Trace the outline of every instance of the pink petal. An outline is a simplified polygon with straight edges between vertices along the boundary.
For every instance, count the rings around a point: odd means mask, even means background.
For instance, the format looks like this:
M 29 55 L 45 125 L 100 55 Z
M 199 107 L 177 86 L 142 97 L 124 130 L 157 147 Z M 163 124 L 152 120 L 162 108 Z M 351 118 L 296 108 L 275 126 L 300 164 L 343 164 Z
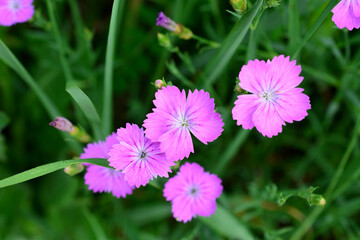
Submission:
M 210 98 L 209 92 L 204 92 L 204 90 L 195 90 L 193 94 L 190 90 L 188 95 L 185 113 L 188 117 L 190 131 L 202 142 L 205 144 L 208 142 L 212 142 L 220 136 L 223 130 L 223 124 L 220 114 L 215 112 L 214 109 L 215 106 L 214 99 Z
M 16 11 L 16 22 L 18 23 L 22 23 L 27 21 L 31 19 L 34 14 L 34 7 L 31 5 L 20 9 Z
M 253 119 L 254 124 L 257 129 L 263 136 L 267 136 L 270 138 L 273 136 L 275 136 L 282 131 L 282 125 L 285 125 L 285 123 L 280 116 L 277 111 L 273 103 L 269 103 L 268 101 L 264 101 L 264 102 L 260 104 L 256 111 L 254 112 Z
M 177 198 L 172 201 L 172 211 L 175 218 L 179 221 L 181 221 L 185 223 L 189 221 L 194 217 L 197 215 L 193 209 L 192 200 L 191 198 L 186 196 L 182 196 Z
M 288 91 L 284 93 L 279 95 L 279 97 L 276 101 L 277 105 L 276 107 L 282 119 L 287 122 L 292 123 L 294 119 L 296 121 L 300 121 L 303 119 L 308 115 L 307 110 L 311 109 L 310 101 L 308 96 L 302 93 L 303 89 L 299 88 L 295 88 L 293 89 Z
M 193 145 L 191 137 L 189 130 L 185 127 L 174 127 L 169 131 L 162 135 L 159 140 L 161 143 L 160 142 L 160 147 L 161 151 L 165 152 L 167 158 L 172 160 L 173 161 L 181 160 L 186 157 L 187 158 L 189 157 L 190 153 L 194 153 Z
M 7 8 L 3 8 L 1 9 L 0 10 L 0 25 L 6 26 L 10 26 L 16 23 L 16 20 L 14 15 L 11 10 L 5 9 Z
M 283 92 L 293 88 L 297 86 L 302 82 L 303 78 L 299 76 L 301 70 L 301 66 L 296 64 L 295 60 L 291 61 L 289 56 L 285 58 L 283 54 L 279 56 L 275 56 L 272 60 L 268 62 L 269 66 L 269 75 L 267 83 L 267 89 L 273 89 L 274 91 Z
M 353 13 L 355 17 L 359 18 L 360 16 L 360 1 L 358 0 L 353 0 L 352 3 Z
M 256 59 L 254 60 L 255 61 L 249 60 L 247 65 L 243 65 L 239 74 L 239 77 L 240 81 L 239 86 L 243 89 L 247 91 L 255 94 L 264 90 L 263 81 L 266 78 L 267 72 L 268 67 L 265 61 L 260 61 Z
M 251 129 L 255 126 L 254 125 L 252 118 L 254 113 L 258 106 L 261 102 L 260 98 L 254 94 L 248 94 L 244 95 L 239 95 L 237 100 L 235 101 L 235 105 L 233 109 L 232 110 L 232 115 L 234 120 L 237 120 L 237 125 L 242 125 L 244 129 Z
M 353 28 L 357 28 L 357 30 L 360 26 L 360 18 L 356 17 L 354 14 L 352 6 L 352 2 L 349 0 L 343 0 L 339 3 L 332 9 L 333 15 L 332 19 L 337 26 L 337 27 L 341 29 L 345 27 L 349 30 L 352 30 Z M 358 9 L 356 5 L 354 11 L 356 10 L 356 14 L 358 14 Z

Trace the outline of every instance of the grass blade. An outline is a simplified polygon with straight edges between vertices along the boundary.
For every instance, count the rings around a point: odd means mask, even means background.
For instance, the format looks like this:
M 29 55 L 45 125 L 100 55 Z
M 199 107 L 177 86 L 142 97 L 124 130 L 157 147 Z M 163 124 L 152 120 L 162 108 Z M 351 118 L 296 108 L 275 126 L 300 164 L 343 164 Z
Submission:
M 236 238 L 234 239 L 249 240 L 255 239 L 254 238 L 250 232 L 247 228 L 247 227 L 242 224 L 224 208 L 223 207 L 218 205 L 215 214 L 209 217 L 198 217 L 202 223 L 203 223 L 218 233 L 231 239 Z
M 312 36 L 315 32 L 320 26 L 330 12 L 331 10 L 338 1 L 339 0 L 331 0 L 325 8 L 312 26 L 307 32 L 304 37 L 304 38 L 295 50 L 290 55 L 292 59 L 296 59 L 298 55 L 307 42 Z
M 258 0 L 248 12 L 246 12 L 242 18 L 238 20 L 238 21 L 230 33 L 210 61 L 206 66 L 204 70 L 204 75 L 207 80 L 206 84 L 208 85 L 214 83 L 225 68 L 235 53 L 242 41 L 248 31 L 253 20 L 258 12 L 261 8 L 263 4 L 263 0 Z
M 41 102 L 50 116 L 51 120 L 52 119 L 60 115 L 59 111 L 43 90 L 42 90 L 23 66 L 11 51 L 5 44 L 1 39 L 0 42 L 0 59 L 2 60 L 22 78 L 29 86 L 35 93 L 39 98 Z
M 64 168 L 73 164 L 80 163 L 90 163 L 96 165 L 107 167 L 108 167 L 108 162 L 104 159 L 77 159 L 75 160 L 68 160 L 60 161 L 39 166 L 23 172 L 4 179 L 0 180 L 0 188 L 2 188 L 20 183 L 39 177 L 53 172 Z
M 113 66 L 115 50 L 116 34 L 118 30 L 118 26 L 120 26 L 120 22 L 122 18 L 123 11 L 125 3 L 125 0 L 114 0 L 111 17 L 110 23 L 110 27 L 108 37 L 105 61 L 104 87 L 103 98 L 103 110 L 102 114 L 103 126 L 103 130 L 105 134 L 109 134 L 112 128 L 113 110 Z

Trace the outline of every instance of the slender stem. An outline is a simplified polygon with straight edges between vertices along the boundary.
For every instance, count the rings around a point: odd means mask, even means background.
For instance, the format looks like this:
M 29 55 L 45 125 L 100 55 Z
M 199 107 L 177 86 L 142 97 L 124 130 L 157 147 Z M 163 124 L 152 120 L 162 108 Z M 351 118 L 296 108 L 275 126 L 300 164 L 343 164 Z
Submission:
M 121 17 L 125 2 L 124 0 L 120 1 L 121 0 L 114 0 L 111 17 L 110 24 L 110 29 L 109 29 L 107 45 L 105 61 L 104 87 L 103 92 L 103 109 L 102 116 L 103 126 L 103 130 L 106 134 L 110 134 L 112 127 L 113 111 L 113 66 L 115 51 L 116 33 L 118 29 L 118 25 L 120 25 L 118 21 Z
M 349 145 L 344 154 L 342 158 L 335 174 L 331 182 L 324 195 L 325 198 L 327 202 L 328 207 L 333 199 L 332 193 L 333 193 L 335 188 L 338 183 L 341 176 L 349 159 L 350 155 L 352 152 L 356 144 L 358 138 L 360 134 L 360 115 L 359 115 L 354 129 L 354 133 Z M 305 234 L 315 221 L 324 209 L 323 207 L 316 207 L 310 214 L 302 224 L 293 235 L 290 240 L 297 240 L 302 239 L 303 235 Z
M 218 48 L 222 45 L 220 43 L 209 40 L 206 39 L 201 37 L 194 34 L 193 33 L 192 38 L 196 40 L 213 48 Z

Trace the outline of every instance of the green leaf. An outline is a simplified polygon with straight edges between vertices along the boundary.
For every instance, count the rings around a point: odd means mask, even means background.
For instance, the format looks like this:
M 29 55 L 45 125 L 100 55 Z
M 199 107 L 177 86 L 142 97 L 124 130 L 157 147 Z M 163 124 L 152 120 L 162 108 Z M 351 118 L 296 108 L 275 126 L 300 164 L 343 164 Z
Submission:
M 10 121 L 9 117 L 4 113 L 2 112 L 0 112 L 0 132 L 1 132 L 3 128 L 7 126 Z
M 244 240 L 250 240 L 254 239 L 254 238 L 251 233 L 246 226 L 241 223 L 223 207 L 218 205 L 215 214 L 209 217 L 198 217 L 202 223 L 206 224 L 209 227 L 220 234 L 229 238 L 234 238 Z
M 312 26 L 307 32 L 304 37 L 304 38 L 294 51 L 293 51 L 291 55 L 290 53 L 291 59 L 296 59 L 301 50 L 319 27 L 325 19 L 330 12 L 331 10 L 338 1 L 339 0 L 331 0 L 325 8 Z
M 23 172 L 4 179 L 0 180 L 0 188 L 2 188 L 20 183 L 39 177 L 53 172 L 64 168 L 73 164 L 80 163 L 90 163 L 96 165 L 107 167 L 109 167 L 106 160 L 102 159 L 78 159 L 74 160 L 68 160 L 60 161 L 39 166 L 29 170 Z
M 1 39 L 0 42 L 0 59 L 4 61 L 10 68 L 14 70 L 35 93 L 39 98 L 41 102 L 44 106 L 51 118 L 56 118 L 54 117 L 60 116 L 59 112 L 56 107 L 43 90 L 42 90 L 23 66 L 11 51 L 5 44 Z
M 239 47 L 243 39 L 248 31 L 253 20 L 263 4 L 263 0 L 258 0 L 249 11 L 244 14 L 242 18 L 238 20 L 238 21 L 232 30 L 222 44 L 221 48 L 219 48 L 208 64 L 206 66 L 204 70 L 204 75 L 207 80 L 206 84 L 208 85 L 211 84 L 217 80 L 219 76 L 228 64 Z

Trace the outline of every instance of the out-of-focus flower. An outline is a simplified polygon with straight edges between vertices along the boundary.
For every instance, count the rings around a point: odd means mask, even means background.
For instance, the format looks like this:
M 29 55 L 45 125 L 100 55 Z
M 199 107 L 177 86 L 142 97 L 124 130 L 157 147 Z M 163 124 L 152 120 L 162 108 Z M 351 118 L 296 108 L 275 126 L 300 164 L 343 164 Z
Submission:
M 34 8 L 32 4 L 33 0 L 0 0 L 0 25 L 6 26 L 10 26 L 15 24 L 18 23 L 22 23 L 27 21 L 32 18 L 32 17 L 34 13 Z
M 209 93 L 203 90 L 191 92 L 190 89 L 187 99 L 184 89 L 182 92 L 175 86 L 167 86 L 156 92 L 155 96 L 153 112 L 148 114 L 143 126 L 146 128 L 145 133 L 148 138 L 155 142 L 160 142 L 161 151 L 165 152 L 167 157 L 175 161 L 181 160 L 185 157 L 189 157 L 189 154 L 194 152 L 192 139 L 190 132 L 204 144 L 211 142 L 218 138 L 222 134 L 224 124 L 219 113 L 214 110 L 215 106 L 214 99 L 210 98 Z
M 342 0 L 332 9 L 333 15 L 332 19 L 337 26 L 338 28 L 343 29 L 341 28 L 346 28 L 349 30 L 353 30 L 353 28 L 357 28 L 356 29 L 360 28 L 360 0 Z
M 54 127 L 64 132 L 71 132 L 74 128 L 73 124 L 67 119 L 63 117 L 56 117 L 53 121 L 49 123 L 49 125 Z
M 145 186 L 150 180 L 157 176 L 164 177 L 168 177 L 168 173 L 171 172 L 170 166 L 175 165 L 174 160 L 168 159 L 164 153 L 160 149 L 158 142 L 152 142 L 145 136 L 142 127 L 141 129 L 135 124 L 131 124 L 127 123 L 125 128 L 118 129 L 117 134 L 118 144 L 113 145 L 113 146 L 109 153 L 110 158 L 107 160 L 111 163 L 109 165 L 113 167 L 117 170 L 121 170 L 124 174 L 125 180 L 131 185 L 138 187 L 141 185 Z
M 185 27 L 181 24 L 177 23 L 168 17 L 162 12 L 159 12 L 158 16 L 156 20 L 156 25 L 159 26 L 160 26 L 172 32 L 181 38 L 187 40 L 192 38 L 193 34 L 191 30 Z
M 185 163 L 180 169 L 176 176 L 169 179 L 164 188 L 164 196 L 167 201 L 171 201 L 173 216 L 179 221 L 187 222 L 197 215 L 205 217 L 209 217 L 210 215 L 215 213 L 216 207 L 216 199 L 221 195 L 223 188 L 221 184 L 221 179 L 215 175 L 204 171 L 203 167 L 196 163 Z
M 237 121 L 237 125 L 242 125 L 244 129 L 251 129 L 255 126 L 260 133 L 264 136 L 273 137 L 282 131 L 282 126 L 287 122 L 299 121 L 303 119 L 308 115 L 307 112 L 311 107 L 309 97 L 301 92 L 304 90 L 296 87 L 302 82 L 303 78 L 299 76 L 301 70 L 301 66 L 296 65 L 296 61 L 290 61 L 288 57 L 282 55 L 267 61 L 250 60 L 247 65 L 243 66 L 239 74 L 240 81 L 239 86 L 252 94 L 239 95 L 235 102 L 235 106 L 232 111 L 233 119 Z
M 109 168 L 86 163 L 87 171 L 84 177 L 85 179 L 85 184 L 89 185 L 89 190 L 92 190 L 94 192 L 110 192 L 117 198 L 121 197 L 125 197 L 127 194 L 131 194 L 134 187 L 128 184 L 124 179 L 124 175 L 122 172 Z M 107 137 L 105 141 L 100 141 L 96 143 L 92 143 L 88 144 L 84 151 L 80 156 L 81 159 L 94 158 L 102 158 L 106 159 L 110 158 L 108 154 L 113 145 L 118 143 L 117 137 L 116 133 L 113 133 Z

